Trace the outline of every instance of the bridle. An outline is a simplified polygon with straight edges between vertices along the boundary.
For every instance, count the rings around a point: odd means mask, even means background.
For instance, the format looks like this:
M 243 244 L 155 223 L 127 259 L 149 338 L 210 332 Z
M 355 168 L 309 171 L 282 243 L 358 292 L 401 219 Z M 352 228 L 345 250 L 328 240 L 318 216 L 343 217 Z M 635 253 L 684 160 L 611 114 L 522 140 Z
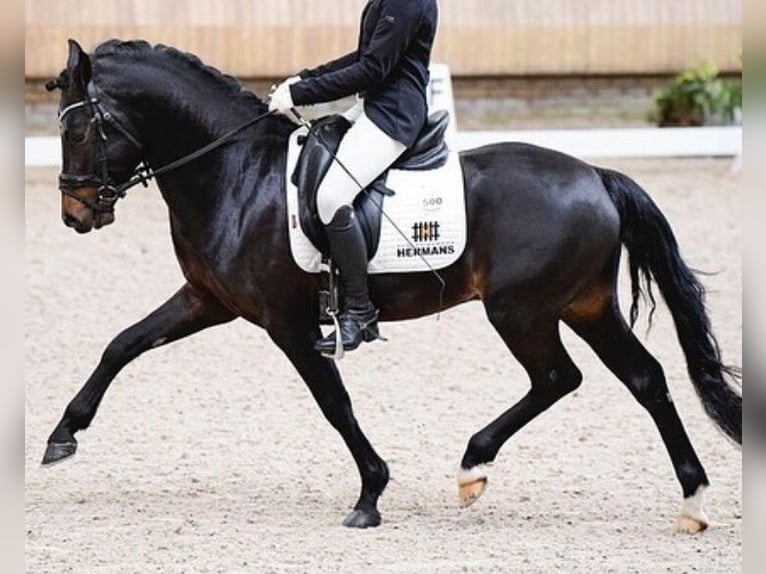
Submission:
M 77 174 L 62 172 L 59 177 L 59 188 L 62 193 L 84 204 L 96 212 L 101 213 L 113 213 L 116 201 L 124 196 L 128 188 L 126 183 L 120 184 L 115 183 L 110 177 L 107 150 L 108 137 L 105 127 L 110 124 L 135 147 L 143 153 L 143 147 L 139 140 L 109 112 L 105 110 L 97 97 L 94 96 L 70 105 L 59 112 L 58 121 L 62 125 L 67 115 L 79 109 L 85 109 L 90 115 L 90 123 L 95 124 L 96 134 L 96 171 L 85 174 Z M 93 200 L 79 196 L 74 190 L 87 186 L 96 187 L 98 196 Z M 136 176 L 144 176 L 151 171 L 142 158 L 141 165 L 135 170 L 130 179 Z M 136 183 L 147 185 L 145 177 L 141 177 Z
M 104 108 L 98 97 L 94 94 L 95 88 L 92 82 L 88 85 L 88 92 L 90 97 L 72 104 L 61 110 L 58 115 L 58 122 L 62 123 L 67 115 L 79 109 L 89 111 L 91 123 L 95 124 L 96 132 L 96 171 L 86 174 L 75 174 L 62 172 L 59 177 L 59 189 L 63 194 L 76 200 L 98 213 L 113 213 L 115 203 L 121 198 L 125 197 L 127 191 L 140 184 L 148 188 L 148 181 L 197 159 L 230 141 L 235 135 L 274 113 L 266 112 L 251 119 L 201 148 L 155 170 L 150 167 L 143 156 L 144 147 L 136 136 L 111 113 Z M 105 127 L 110 125 L 142 153 L 141 163 L 123 183 L 117 183 L 112 180 L 109 173 L 107 150 L 108 137 Z M 97 188 L 96 200 L 80 197 L 74 190 L 88 186 Z

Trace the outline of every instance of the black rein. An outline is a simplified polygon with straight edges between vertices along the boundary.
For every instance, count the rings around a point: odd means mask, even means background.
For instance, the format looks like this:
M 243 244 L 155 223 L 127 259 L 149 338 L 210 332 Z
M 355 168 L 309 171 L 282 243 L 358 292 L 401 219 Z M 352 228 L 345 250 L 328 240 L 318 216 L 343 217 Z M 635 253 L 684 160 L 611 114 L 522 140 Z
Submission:
M 240 132 L 248 128 L 274 113 L 275 112 L 266 112 L 249 120 L 243 124 L 231 130 L 216 140 L 197 150 L 157 169 L 153 171 L 147 164 L 137 167 L 134 174 L 127 182 L 116 187 L 117 193 L 123 196 L 127 190 L 139 184 L 146 186 L 146 182 L 163 174 L 169 172 L 189 163 L 222 146 Z

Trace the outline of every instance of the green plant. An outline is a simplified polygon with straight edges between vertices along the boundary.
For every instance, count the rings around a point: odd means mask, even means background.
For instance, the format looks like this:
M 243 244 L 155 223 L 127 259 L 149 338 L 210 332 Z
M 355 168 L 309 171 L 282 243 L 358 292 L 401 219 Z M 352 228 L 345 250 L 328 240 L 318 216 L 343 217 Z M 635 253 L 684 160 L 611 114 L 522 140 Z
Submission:
M 649 119 L 661 126 L 697 126 L 705 124 L 719 124 L 733 121 L 736 108 L 742 108 L 741 84 L 720 78 L 716 66 L 711 63 L 705 63 L 695 68 L 687 70 L 675 77 L 672 83 L 655 93 L 654 106 Z

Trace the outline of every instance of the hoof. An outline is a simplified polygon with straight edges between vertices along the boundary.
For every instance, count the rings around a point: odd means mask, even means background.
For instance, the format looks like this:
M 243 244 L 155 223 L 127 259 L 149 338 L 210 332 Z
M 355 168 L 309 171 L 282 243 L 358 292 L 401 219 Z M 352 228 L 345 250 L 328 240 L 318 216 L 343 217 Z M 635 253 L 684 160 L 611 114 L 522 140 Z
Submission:
M 696 534 L 705 530 L 708 526 L 707 522 L 694 518 L 684 516 L 680 516 L 676 522 L 674 529 L 676 532 L 686 534 Z
M 486 489 L 487 480 L 486 478 L 480 479 L 468 484 L 460 485 L 459 488 L 459 502 L 460 508 L 467 508 L 477 500 L 483 494 Z
M 361 528 L 376 527 L 381 524 L 381 515 L 377 509 L 373 509 L 371 510 L 354 510 L 344 519 L 342 524 L 347 527 L 354 528 Z
M 480 465 L 468 470 L 461 468 L 458 474 L 458 486 L 459 504 L 460 508 L 466 508 L 475 502 L 485 492 L 487 483 L 486 465 Z
M 44 466 L 50 466 L 63 461 L 75 454 L 77 447 L 77 442 L 65 442 L 61 443 L 49 442 L 41 464 Z
M 695 534 L 705 530 L 708 526 L 708 520 L 703 508 L 703 494 L 706 487 L 703 485 L 696 490 L 695 494 L 684 499 L 681 508 L 681 515 L 675 525 L 675 531 L 680 533 Z

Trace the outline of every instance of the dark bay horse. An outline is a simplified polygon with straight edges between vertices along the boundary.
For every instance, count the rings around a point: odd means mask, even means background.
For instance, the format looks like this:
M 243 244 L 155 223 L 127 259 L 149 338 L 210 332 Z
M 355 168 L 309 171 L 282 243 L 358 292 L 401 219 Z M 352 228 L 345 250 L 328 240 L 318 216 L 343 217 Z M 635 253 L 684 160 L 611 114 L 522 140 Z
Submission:
M 708 414 L 728 437 L 741 444 L 741 395 L 737 389 L 738 370 L 724 366 L 704 305 L 704 288 L 682 259 L 669 223 L 644 190 L 623 174 L 595 167 L 555 151 L 516 142 L 484 147 L 459 154 L 467 196 L 468 244 L 461 258 L 441 273 L 446 283 L 444 308 L 480 298 L 490 322 L 529 375 L 531 387 L 526 396 L 469 439 L 458 476 L 460 499 L 465 506 L 482 494 L 487 480 L 485 468 L 513 433 L 581 384 L 582 376 L 562 345 L 558 329 L 562 320 L 587 342 L 653 418 L 669 454 L 684 497 L 679 527 L 693 533 L 706 527 L 701 495 L 709 481 L 684 429 L 668 391 L 662 368 L 631 332 L 641 298 L 655 281 L 671 312 L 691 380 Z M 344 524 L 358 528 L 380 524 L 377 502 L 389 479 L 389 471 L 360 428 L 335 363 L 313 350 L 320 333 L 318 310 L 319 277 L 300 271 L 290 255 L 286 217 L 285 182 L 286 142 L 295 125 L 283 117 L 267 116 L 224 146 L 158 178 L 157 183 L 168 206 L 173 244 L 187 283 L 162 306 L 109 342 L 94 372 L 68 406 L 49 439 L 43 464 L 58 462 L 76 452 L 75 433 L 88 427 L 108 386 L 123 367 L 144 352 L 240 316 L 264 328 L 301 375 L 328 421 L 338 430 L 352 454 L 361 476 L 361 496 Z M 105 196 L 104 181 L 117 185 L 129 179 L 141 161 L 156 169 L 200 148 L 266 110 L 265 104 L 233 79 L 174 49 L 140 42 L 107 41 L 89 55 L 75 41 L 70 41 L 67 66 L 49 88 L 60 88 L 63 159 L 61 181 L 63 221 L 81 234 L 113 222 L 113 197 Z M 439 285 L 429 273 L 372 275 L 371 294 L 384 322 L 412 318 L 439 311 Z M 628 251 L 633 300 L 629 324 L 619 310 L 616 284 L 622 245 Z

